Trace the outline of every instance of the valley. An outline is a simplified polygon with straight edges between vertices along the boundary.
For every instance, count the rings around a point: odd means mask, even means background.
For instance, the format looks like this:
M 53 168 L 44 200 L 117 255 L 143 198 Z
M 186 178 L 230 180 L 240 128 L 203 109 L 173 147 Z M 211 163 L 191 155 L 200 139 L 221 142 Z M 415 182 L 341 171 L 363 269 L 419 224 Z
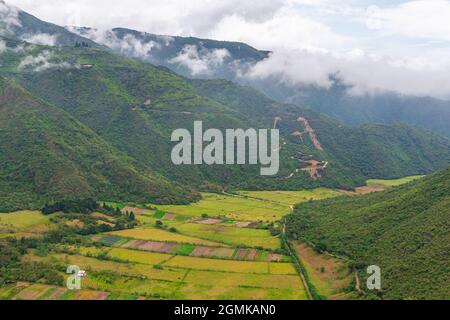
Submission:
M 397 73 L 411 68 L 409 58 L 402 63 L 348 47 L 349 57 L 331 51 L 303 49 L 294 25 L 298 15 L 289 16 L 288 36 L 273 37 L 261 31 L 258 41 L 277 42 L 293 50 L 261 51 L 245 43 L 146 33 L 124 28 L 101 30 L 80 25 L 66 27 L 47 22 L 0 0 L 0 300 L 424 300 L 449 298 L 450 160 L 450 95 L 424 96 L 426 92 L 450 91 L 446 86 L 416 86 L 431 70 L 432 63 L 411 71 L 408 81 L 400 81 L 407 73 L 382 81 L 382 71 Z M 195 29 L 226 17 L 214 13 L 191 25 L 183 18 L 177 32 L 196 35 Z M 380 270 L 374 277 L 383 285 L 374 289 L 368 283 L 370 270 Z M 284 14 L 263 14 L 252 22 L 255 26 L 270 17 L 287 18 Z M 241 10 L 250 15 L 256 3 Z M 170 9 L 175 11 L 191 7 L 182 5 Z M 393 91 L 411 84 L 407 91 Z M 213 30 L 227 33 L 228 27 Z
M 116 231 L 96 232 L 84 235 L 76 242 L 50 241 L 44 245 L 28 249 L 20 258 L 21 263 L 37 263 L 50 266 L 56 270 L 61 279 L 68 279 L 64 269 L 69 265 L 77 265 L 88 274 L 81 279 L 82 287 L 80 291 L 67 290 L 61 281 L 58 286 L 44 279 L 34 283 L 26 280 L 4 285 L 0 290 L 0 299 L 58 300 L 151 299 L 278 299 L 298 300 L 311 299 L 311 289 L 317 298 L 342 299 L 349 297 L 354 277 L 347 261 L 316 252 L 309 246 L 299 243 L 291 243 L 297 254 L 292 256 L 283 244 L 281 233 L 281 220 L 290 213 L 295 203 L 304 203 L 348 195 L 345 191 L 321 188 L 308 191 L 241 191 L 231 194 L 203 194 L 200 202 L 188 205 L 166 205 L 100 202 L 101 206 L 105 206 L 114 212 L 120 210 L 123 216 L 133 212 L 137 223 L 134 227 Z M 78 214 L 75 218 L 63 213 L 44 215 L 37 211 L 0 214 L 0 237 L 6 239 L 20 238 L 39 239 L 61 227 L 61 222 L 79 232 L 88 225 Z M 93 211 L 90 215 L 99 224 L 116 225 L 117 216 Z M 384 185 L 398 185 L 399 181 L 385 181 Z M 303 268 L 296 266 L 300 262 Z

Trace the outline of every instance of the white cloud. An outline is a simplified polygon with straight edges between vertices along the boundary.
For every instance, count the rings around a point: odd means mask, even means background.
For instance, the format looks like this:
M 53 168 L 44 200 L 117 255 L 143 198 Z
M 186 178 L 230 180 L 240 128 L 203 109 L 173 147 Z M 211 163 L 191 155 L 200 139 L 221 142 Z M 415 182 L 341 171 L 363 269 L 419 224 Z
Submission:
M 371 94 L 390 91 L 407 95 L 424 96 L 430 95 L 442 98 L 450 98 L 450 64 L 444 66 L 430 64 L 426 61 L 405 59 L 394 59 L 366 53 L 361 50 L 353 50 L 344 54 L 337 54 L 325 51 L 295 50 L 277 51 L 269 58 L 259 63 L 245 75 L 251 78 L 270 79 L 290 85 L 315 85 L 326 88 L 331 88 L 333 81 L 329 75 L 334 75 L 348 85 L 352 86 L 351 93 L 356 94 Z
M 350 40 L 348 38 L 337 34 L 324 24 L 303 16 L 299 13 L 287 7 L 283 7 L 274 13 L 270 20 L 258 21 L 250 21 L 239 15 L 233 15 L 226 17 L 216 24 L 215 28 L 209 34 L 212 38 L 245 42 L 259 48 L 270 50 L 274 50 L 278 48 L 285 48 L 296 49 L 310 47 L 336 47 L 341 46 Z
M 75 66 L 67 62 L 53 62 L 54 56 L 53 52 L 47 50 L 40 53 L 36 56 L 30 55 L 23 58 L 18 67 L 19 70 L 23 70 L 26 69 L 31 70 L 35 72 L 41 72 L 46 70 L 55 68 L 59 69 L 63 69 L 78 68 L 78 66 Z
M 62 25 L 78 25 L 94 27 L 104 31 L 116 27 L 123 27 L 158 34 L 204 37 L 220 40 L 243 41 L 259 49 L 275 51 L 271 58 L 257 65 L 249 74 L 254 77 L 275 77 L 287 83 L 307 83 L 327 87 L 331 85 L 329 75 L 337 73 L 346 82 L 354 85 L 354 92 L 374 92 L 380 90 L 387 90 L 419 95 L 450 96 L 449 56 L 450 52 L 450 1 L 438 0 L 395 1 L 357 0 L 344 0 L 337 3 L 333 0 L 255 0 L 251 1 L 233 0 L 186 0 L 130 0 L 126 2 L 114 0 L 8 0 L 12 3 L 43 19 Z M 93 39 L 134 57 L 151 59 L 152 51 L 163 45 L 163 41 L 145 43 L 130 35 L 119 40 L 114 34 L 102 32 Z M 204 54 L 201 48 L 185 47 L 172 62 L 187 67 L 195 75 L 207 75 L 212 66 L 217 65 L 223 52 Z M 366 7 L 378 3 L 378 7 Z
M 19 12 L 18 8 L 15 7 L 5 3 L 3 0 L 0 0 L 0 27 L 4 24 L 4 27 L 8 29 L 14 26 L 20 26 L 21 24 L 18 16 Z
M 208 75 L 214 70 L 222 65 L 224 61 L 230 54 L 227 49 L 218 49 L 210 50 L 203 48 L 199 51 L 196 45 L 186 45 L 178 55 L 178 56 L 168 61 L 169 63 L 182 65 L 188 68 L 193 76 L 202 75 Z
M 27 35 L 21 36 L 22 40 L 26 41 L 26 42 L 39 45 L 54 46 L 57 42 L 57 36 L 44 33 L 39 33 L 37 34 Z
M 442 0 L 421 0 L 406 2 L 399 5 L 385 8 L 374 6 L 369 7 L 367 11 L 367 27 L 373 29 L 381 31 L 387 34 L 405 36 L 413 38 L 427 38 L 446 41 L 450 40 L 450 1 Z

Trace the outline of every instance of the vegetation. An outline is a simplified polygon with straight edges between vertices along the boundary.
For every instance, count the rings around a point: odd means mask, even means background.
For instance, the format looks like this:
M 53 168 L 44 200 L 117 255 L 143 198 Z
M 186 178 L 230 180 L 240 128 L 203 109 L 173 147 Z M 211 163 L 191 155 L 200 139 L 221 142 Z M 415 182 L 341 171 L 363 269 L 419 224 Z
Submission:
M 430 176 L 381 193 L 358 197 L 344 197 L 303 204 L 296 207 L 294 213 L 286 219 L 287 233 L 290 238 L 311 242 L 322 250 L 348 257 L 352 260 L 353 267 L 360 271 L 364 282 L 365 268 L 370 265 L 380 266 L 382 271 L 382 291 L 378 293 L 381 297 L 389 299 L 448 299 L 448 286 L 443 285 L 448 277 L 447 266 L 449 247 L 448 234 L 450 215 L 450 167 Z

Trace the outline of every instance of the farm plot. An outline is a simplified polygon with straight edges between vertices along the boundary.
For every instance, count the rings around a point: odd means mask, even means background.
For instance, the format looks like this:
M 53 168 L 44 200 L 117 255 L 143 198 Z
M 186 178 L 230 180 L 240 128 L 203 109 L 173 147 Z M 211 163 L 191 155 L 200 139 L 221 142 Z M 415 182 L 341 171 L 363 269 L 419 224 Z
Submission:
M 289 257 L 255 249 L 242 249 L 218 247 L 210 247 L 186 244 L 181 244 L 164 242 L 160 242 L 140 240 L 131 240 L 120 246 L 123 248 L 158 253 L 187 256 L 210 258 L 215 258 L 231 260 L 260 261 L 289 261 Z
M 177 256 L 162 264 L 165 266 L 198 270 L 211 271 L 219 271 L 235 273 L 244 273 L 267 274 L 271 273 L 271 269 L 275 269 L 275 274 L 296 274 L 295 270 L 292 264 L 288 263 L 273 263 L 254 261 L 247 261 L 225 260 L 205 258 L 189 257 L 181 256 Z
M 252 247 L 260 247 L 266 249 L 273 250 L 281 247 L 281 243 L 277 237 L 273 237 L 268 230 L 248 229 L 220 225 L 208 224 L 185 223 L 177 225 L 177 229 L 180 233 L 194 237 L 205 239 L 230 245 Z
M 68 299 L 73 300 L 103 300 L 107 299 L 109 294 L 107 292 L 93 291 L 88 290 L 70 291 L 66 288 L 39 284 L 35 284 L 20 282 L 13 285 L 8 285 L 0 288 L 0 297 L 6 297 L 12 300 L 64 300 Z
M 255 221 L 270 222 L 278 220 L 290 212 L 289 206 L 275 203 L 269 203 L 262 200 L 229 195 L 224 195 L 204 193 L 202 200 L 197 203 L 186 205 L 157 205 L 158 209 L 168 212 L 173 212 L 178 214 L 182 214 L 195 217 L 200 217 L 205 214 L 211 217 L 224 217 L 232 219 L 247 221 Z
M 343 260 L 332 257 L 325 254 L 320 254 L 316 252 L 310 247 L 304 244 L 296 243 L 294 247 L 305 268 L 310 280 L 318 291 L 318 293 L 328 298 L 334 299 L 338 299 L 344 295 L 345 288 L 349 286 L 352 280 L 352 276 L 347 262 Z
M 0 237 L 19 237 L 35 236 L 43 233 L 47 231 L 51 228 L 50 216 L 46 216 L 37 211 L 18 211 L 20 212 L 8 213 L 0 213 Z
M 224 246 L 223 244 L 193 237 L 187 236 L 180 234 L 148 226 L 144 228 L 138 228 L 126 230 L 117 231 L 109 233 L 109 235 L 141 240 L 160 241 L 174 242 L 179 243 L 194 244 L 210 246 Z
M 306 202 L 312 200 L 320 200 L 340 196 L 345 194 L 339 191 L 325 188 L 320 188 L 312 190 L 292 191 L 240 191 L 239 195 L 257 199 L 279 203 L 284 205 L 291 206 L 299 203 Z

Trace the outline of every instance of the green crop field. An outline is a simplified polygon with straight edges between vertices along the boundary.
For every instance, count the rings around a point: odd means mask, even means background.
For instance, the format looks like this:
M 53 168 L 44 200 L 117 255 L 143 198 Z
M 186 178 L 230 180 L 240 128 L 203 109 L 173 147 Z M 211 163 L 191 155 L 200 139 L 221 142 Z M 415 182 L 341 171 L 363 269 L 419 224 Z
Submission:
M 239 196 L 202 193 L 203 199 L 197 203 L 186 205 L 175 206 L 171 205 L 157 205 L 158 209 L 168 212 L 173 212 L 195 217 L 199 217 L 205 214 L 213 217 L 217 216 L 221 216 L 233 219 L 245 221 L 276 221 L 286 215 L 290 212 L 289 206 L 281 204 L 271 203 L 258 199 L 246 198 Z
M 380 186 L 389 187 L 400 186 L 400 185 L 408 183 L 421 178 L 425 176 L 417 175 L 419 176 L 411 176 L 398 179 L 389 180 L 377 179 L 371 179 L 367 181 L 367 185 L 370 186 Z
M 343 194 L 342 192 L 330 189 L 324 188 L 319 188 L 313 190 L 291 191 L 240 191 L 239 195 L 250 198 L 274 202 L 289 206 L 299 203 L 306 202 L 312 200 L 320 200 L 334 197 L 339 196 Z

